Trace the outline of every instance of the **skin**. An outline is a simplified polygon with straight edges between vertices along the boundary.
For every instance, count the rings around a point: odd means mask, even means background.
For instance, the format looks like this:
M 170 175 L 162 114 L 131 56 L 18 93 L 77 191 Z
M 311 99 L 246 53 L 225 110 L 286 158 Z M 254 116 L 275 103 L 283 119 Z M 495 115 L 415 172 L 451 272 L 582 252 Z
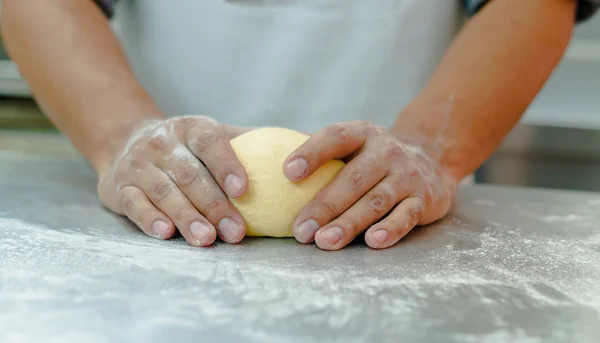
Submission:
M 295 236 L 301 242 L 314 242 L 324 250 L 339 250 L 365 231 L 365 241 L 370 247 L 380 249 L 392 246 L 417 225 L 425 225 L 443 217 L 448 211 L 458 182 L 471 173 L 489 156 L 519 119 L 558 63 L 568 44 L 574 24 L 575 0 L 494 0 L 468 23 L 455 40 L 422 93 L 403 111 L 389 131 L 366 123 L 339 123 L 326 128 L 311 138 L 284 162 L 284 173 L 292 180 L 305 179 L 329 158 L 344 158 L 350 162 L 316 197 L 299 215 L 295 222 Z
M 90 162 L 99 176 L 98 192 L 103 204 L 116 213 L 125 215 L 144 232 L 154 237 L 168 239 L 178 230 L 189 243 L 195 246 L 207 246 L 213 243 L 218 235 L 224 242 L 237 243 L 245 236 L 245 226 L 241 216 L 225 196 L 237 197 L 246 190 L 248 181 L 246 172 L 233 152 L 228 140 L 249 129 L 221 125 L 208 117 L 196 116 L 167 119 L 135 78 L 116 37 L 109 28 L 107 20 L 92 1 L 70 0 L 3 1 L 2 33 L 8 52 L 18 65 L 44 112 Z
M 385 248 L 393 245 L 416 226 L 433 222 L 447 214 L 458 182 L 477 168 L 513 127 L 560 59 L 569 40 L 574 23 L 575 0 L 494 0 L 467 24 L 450 48 L 425 89 L 399 116 L 391 129 L 377 127 L 367 122 L 337 123 L 318 132 L 288 158 L 283 165 L 284 173 L 293 181 L 307 177 L 330 158 L 344 158 L 348 163 L 336 177 L 297 217 L 294 234 L 301 243 L 315 242 L 323 250 L 338 250 L 366 230 L 365 239 L 370 248 Z M 98 192 L 103 203 L 114 212 L 125 215 L 151 236 L 168 240 L 177 228 L 189 243 L 196 246 L 210 246 L 218 236 L 226 242 L 238 243 L 246 231 L 240 215 L 226 198 L 241 196 L 247 188 L 247 176 L 232 150 L 228 140 L 249 129 L 224 126 L 207 117 L 195 116 L 167 119 L 135 78 L 119 44 L 99 10 L 91 1 L 71 0 L 3 0 L 2 34 L 9 53 L 16 62 L 46 114 L 92 164 L 99 176 Z
M 211 118 L 199 116 L 190 116 L 148 122 L 132 136 L 113 163 L 111 171 L 101 175 L 98 190 L 100 198 L 107 207 L 117 213 L 126 215 L 148 235 L 163 239 L 171 238 L 177 228 L 189 243 L 196 246 L 208 246 L 214 242 L 217 235 L 224 241 L 234 243 L 241 241 L 245 233 L 244 220 L 226 196 L 238 197 L 245 191 L 248 183 L 247 174 L 234 153 L 229 140 L 245 130 L 221 125 Z

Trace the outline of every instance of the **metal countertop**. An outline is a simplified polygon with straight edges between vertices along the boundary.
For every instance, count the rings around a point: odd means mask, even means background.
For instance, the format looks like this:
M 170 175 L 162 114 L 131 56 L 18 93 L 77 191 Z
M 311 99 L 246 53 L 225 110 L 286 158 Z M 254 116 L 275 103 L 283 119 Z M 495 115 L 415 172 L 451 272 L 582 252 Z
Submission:
M 93 172 L 82 159 L 0 152 L 0 342 L 195 342 L 199 341 L 238 342 L 499 342 L 600 342 L 600 194 L 479 186 L 462 187 L 451 215 L 438 223 L 415 230 L 394 248 L 375 252 L 359 241 L 339 252 L 324 252 L 311 245 L 301 245 L 290 239 L 246 239 L 239 245 L 218 244 L 206 249 L 189 247 L 181 238 L 163 242 L 145 236 L 125 220 L 104 210 L 95 195 L 96 179 Z

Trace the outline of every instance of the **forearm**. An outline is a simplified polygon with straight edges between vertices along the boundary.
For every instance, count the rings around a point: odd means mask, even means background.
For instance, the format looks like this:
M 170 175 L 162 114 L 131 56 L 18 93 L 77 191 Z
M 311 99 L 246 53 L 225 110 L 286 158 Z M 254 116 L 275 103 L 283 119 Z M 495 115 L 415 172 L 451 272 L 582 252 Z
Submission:
M 87 157 L 97 170 L 103 170 L 117 148 L 132 129 L 142 121 L 162 117 L 161 113 L 155 104 L 135 79 L 122 50 L 106 19 L 92 1 L 72 0 L 4 0 L 3 4 L 2 33 L 9 53 L 18 65 L 22 74 L 29 84 L 38 102 L 44 111 L 60 130 L 67 135 L 78 149 Z
M 393 132 L 414 137 L 427 143 L 444 169 L 458 180 L 471 173 L 489 156 L 520 118 L 560 60 L 569 41 L 574 23 L 575 0 L 494 0 L 469 22 L 455 40 L 422 93 L 403 111 L 392 128 Z

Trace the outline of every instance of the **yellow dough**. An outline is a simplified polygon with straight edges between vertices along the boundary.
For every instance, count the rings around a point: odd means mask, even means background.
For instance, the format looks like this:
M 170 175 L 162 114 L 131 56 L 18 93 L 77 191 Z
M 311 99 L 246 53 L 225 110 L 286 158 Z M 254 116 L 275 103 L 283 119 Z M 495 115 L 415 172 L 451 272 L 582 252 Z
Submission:
M 293 237 L 292 226 L 297 215 L 336 174 L 344 165 L 343 161 L 333 160 L 325 164 L 309 177 L 299 182 L 290 181 L 283 173 L 283 164 L 285 160 L 292 152 L 306 141 L 310 137 L 296 131 L 280 128 L 269 128 L 256 129 L 231 140 L 231 144 L 236 154 L 248 173 L 249 183 L 247 192 L 242 196 L 236 199 L 230 199 L 245 220 L 247 229 L 246 236 Z

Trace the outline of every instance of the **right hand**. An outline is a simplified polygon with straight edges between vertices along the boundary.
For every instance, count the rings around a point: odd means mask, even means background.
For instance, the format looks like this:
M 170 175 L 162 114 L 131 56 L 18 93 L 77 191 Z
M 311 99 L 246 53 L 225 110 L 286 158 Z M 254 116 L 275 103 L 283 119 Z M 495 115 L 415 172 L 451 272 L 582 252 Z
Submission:
M 245 225 L 241 216 L 228 199 L 227 195 L 233 198 L 241 196 L 247 190 L 248 176 L 229 143 L 230 139 L 250 129 L 245 129 L 222 125 L 210 118 L 201 116 L 187 116 L 149 122 L 134 132 L 111 161 L 107 172 L 99 176 L 98 194 L 101 200 L 110 210 L 126 216 L 148 235 L 162 239 L 171 239 L 177 228 L 187 242 L 195 246 L 208 246 L 214 242 L 217 235 L 225 242 L 238 243 L 245 236 Z

